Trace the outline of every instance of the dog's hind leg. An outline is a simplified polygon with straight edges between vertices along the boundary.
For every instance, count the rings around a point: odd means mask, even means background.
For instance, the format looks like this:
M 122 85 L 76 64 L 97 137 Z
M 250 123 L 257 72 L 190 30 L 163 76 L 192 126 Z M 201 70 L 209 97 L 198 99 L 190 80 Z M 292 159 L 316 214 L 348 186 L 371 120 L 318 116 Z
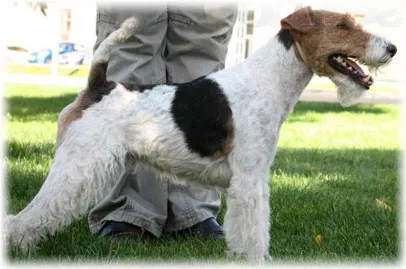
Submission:
M 225 217 L 224 224 L 227 244 L 230 256 L 241 256 L 249 261 L 262 262 L 269 256 L 269 243 L 270 237 L 269 233 L 270 221 L 269 193 L 268 178 L 267 172 L 259 174 L 242 174 L 234 173 L 230 186 L 227 190 L 227 211 Z
M 67 133 L 62 144 L 58 148 L 50 171 L 43 185 L 37 195 L 25 209 L 15 216 L 6 216 L 7 243 L 25 250 L 34 245 L 48 234 L 52 234 L 58 229 L 71 223 L 72 219 L 80 216 L 87 212 L 89 208 L 105 196 L 118 178 L 126 172 L 126 161 L 128 157 L 117 130 L 113 128 L 104 128 L 98 124 L 91 128 L 82 124 L 76 128 L 71 128 Z
M 56 154 L 49 174 L 38 194 L 25 209 L 15 216 L 7 216 L 5 225 L 7 236 L 6 241 L 12 245 L 25 249 L 36 244 L 41 238 L 48 234 L 53 234 L 57 229 L 70 223 L 73 217 L 79 217 L 104 196 L 109 188 L 125 171 L 126 152 L 119 134 L 120 129 L 112 125 L 121 118 L 112 119 L 104 116 L 112 113 L 106 108 L 101 108 L 103 113 L 93 112 L 93 116 L 83 119 L 83 112 L 98 103 L 116 87 L 116 83 L 106 81 L 106 74 L 107 64 L 111 50 L 115 45 L 129 38 L 135 31 L 137 25 L 134 17 L 125 21 L 122 26 L 111 34 L 102 43 L 95 53 L 89 77 L 87 89 L 81 93 L 75 102 L 63 110 L 58 121 L 58 137 Z

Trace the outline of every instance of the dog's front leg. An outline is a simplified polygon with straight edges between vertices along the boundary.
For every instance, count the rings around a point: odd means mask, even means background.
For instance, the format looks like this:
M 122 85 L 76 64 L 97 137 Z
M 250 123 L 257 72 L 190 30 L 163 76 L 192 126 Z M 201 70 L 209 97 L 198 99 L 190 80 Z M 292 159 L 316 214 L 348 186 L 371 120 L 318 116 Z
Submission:
M 120 176 L 125 172 L 126 152 L 115 130 L 107 128 L 99 129 L 99 125 L 94 125 L 94 127 L 82 126 L 81 131 L 72 129 L 67 133 L 63 142 L 56 151 L 54 161 L 47 177 L 39 192 L 25 209 L 15 216 L 7 216 L 5 225 L 7 236 L 6 240 L 10 245 L 26 249 L 34 245 L 42 238 L 48 234 L 52 234 L 58 229 L 71 223 L 73 218 L 82 216 L 93 205 L 105 196 L 110 188 Z
M 269 194 L 268 177 L 268 173 L 263 172 L 255 174 L 234 174 L 230 186 L 227 190 L 227 210 L 224 223 L 225 228 L 227 245 L 230 250 L 229 254 L 233 256 L 241 256 L 249 261 L 262 262 L 269 256 L 269 243 L 270 237 L 269 233 L 270 219 Z

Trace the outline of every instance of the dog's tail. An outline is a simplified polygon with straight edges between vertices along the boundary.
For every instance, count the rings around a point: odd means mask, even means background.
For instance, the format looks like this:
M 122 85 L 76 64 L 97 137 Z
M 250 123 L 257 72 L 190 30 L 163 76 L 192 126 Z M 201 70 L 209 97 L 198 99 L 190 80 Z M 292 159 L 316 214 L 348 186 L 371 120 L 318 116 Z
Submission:
M 92 64 L 96 64 L 101 62 L 104 63 L 108 62 L 111 50 L 113 46 L 120 43 L 125 41 L 133 35 L 137 27 L 137 22 L 134 17 L 130 17 L 122 23 L 121 27 L 113 32 L 104 40 L 102 42 L 97 49 L 94 54 Z
M 89 76 L 88 83 L 88 89 L 95 89 L 102 85 L 106 82 L 106 76 L 107 64 L 110 57 L 111 51 L 114 46 L 125 41 L 131 37 L 135 32 L 137 28 L 137 21 L 134 17 L 130 17 L 122 23 L 120 28 L 111 33 L 106 39 L 104 39 L 94 53 Z
M 136 31 L 137 25 L 135 18 L 131 17 L 124 22 L 119 29 L 113 32 L 104 40 L 101 43 L 95 52 L 91 66 L 86 89 L 81 92 L 74 102 L 63 109 L 58 118 L 57 148 L 61 144 L 66 131 L 71 122 L 81 117 L 83 111 L 85 110 L 95 103 L 99 102 L 104 96 L 109 94 L 111 90 L 115 88 L 116 84 L 113 82 L 108 82 L 106 76 L 108 62 L 112 48 L 116 45 L 128 39 Z

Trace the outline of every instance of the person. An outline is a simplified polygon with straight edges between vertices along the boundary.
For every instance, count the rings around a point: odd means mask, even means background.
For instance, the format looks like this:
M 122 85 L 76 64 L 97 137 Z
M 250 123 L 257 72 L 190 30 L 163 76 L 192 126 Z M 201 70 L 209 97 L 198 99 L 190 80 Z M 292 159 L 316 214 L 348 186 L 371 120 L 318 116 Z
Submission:
M 157 5 L 150 8 L 142 7 L 121 7 L 98 4 L 96 30 L 97 38 L 94 49 L 128 17 L 134 16 L 139 24 L 136 31 L 132 37 L 112 50 L 107 70 L 107 79 L 122 83 L 145 84 L 179 83 L 187 82 L 212 72 L 224 68 L 227 48 L 237 16 L 237 5 L 229 3 L 210 7 L 206 4 L 201 3 L 189 8 L 173 5 Z M 137 164 L 135 171 L 120 178 L 108 196 L 106 197 L 90 211 L 88 221 L 91 233 L 110 238 L 160 237 L 163 232 L 188 231 L 204 238 L 211 237 L 223 239 L 223 228 L 217 223 L 216 218 L 220 208 L 221 198 L 218 192 L 195 185 L 179 185 L 157 178 L 154 172 L 148 170 L 141 164 Z

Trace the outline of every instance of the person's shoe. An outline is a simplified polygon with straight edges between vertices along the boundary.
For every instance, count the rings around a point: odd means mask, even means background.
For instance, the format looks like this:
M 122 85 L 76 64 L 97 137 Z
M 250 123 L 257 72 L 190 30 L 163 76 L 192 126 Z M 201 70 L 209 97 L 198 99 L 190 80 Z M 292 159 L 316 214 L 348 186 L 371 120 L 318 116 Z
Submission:
M 115 239 L 122 240 L 130 240 L 149 239 L 153 238 L 153 235 L 144 229 L 138 226 L 133 225 L 125 222 L 106 221 L 101 230 L 99 234 L 100 237 Z
M 213 216 L 212 218 L 206 219 L 206 220 L 195 225 L 190 228 L 184 230 L 182 230 L 186 232 L 204 239 L 210 239 L 210 238 L 218 240 L 224 240 L 225 235 L 224 234 L 224 230 L 222 226 L 217 223 L 216 219 Z

